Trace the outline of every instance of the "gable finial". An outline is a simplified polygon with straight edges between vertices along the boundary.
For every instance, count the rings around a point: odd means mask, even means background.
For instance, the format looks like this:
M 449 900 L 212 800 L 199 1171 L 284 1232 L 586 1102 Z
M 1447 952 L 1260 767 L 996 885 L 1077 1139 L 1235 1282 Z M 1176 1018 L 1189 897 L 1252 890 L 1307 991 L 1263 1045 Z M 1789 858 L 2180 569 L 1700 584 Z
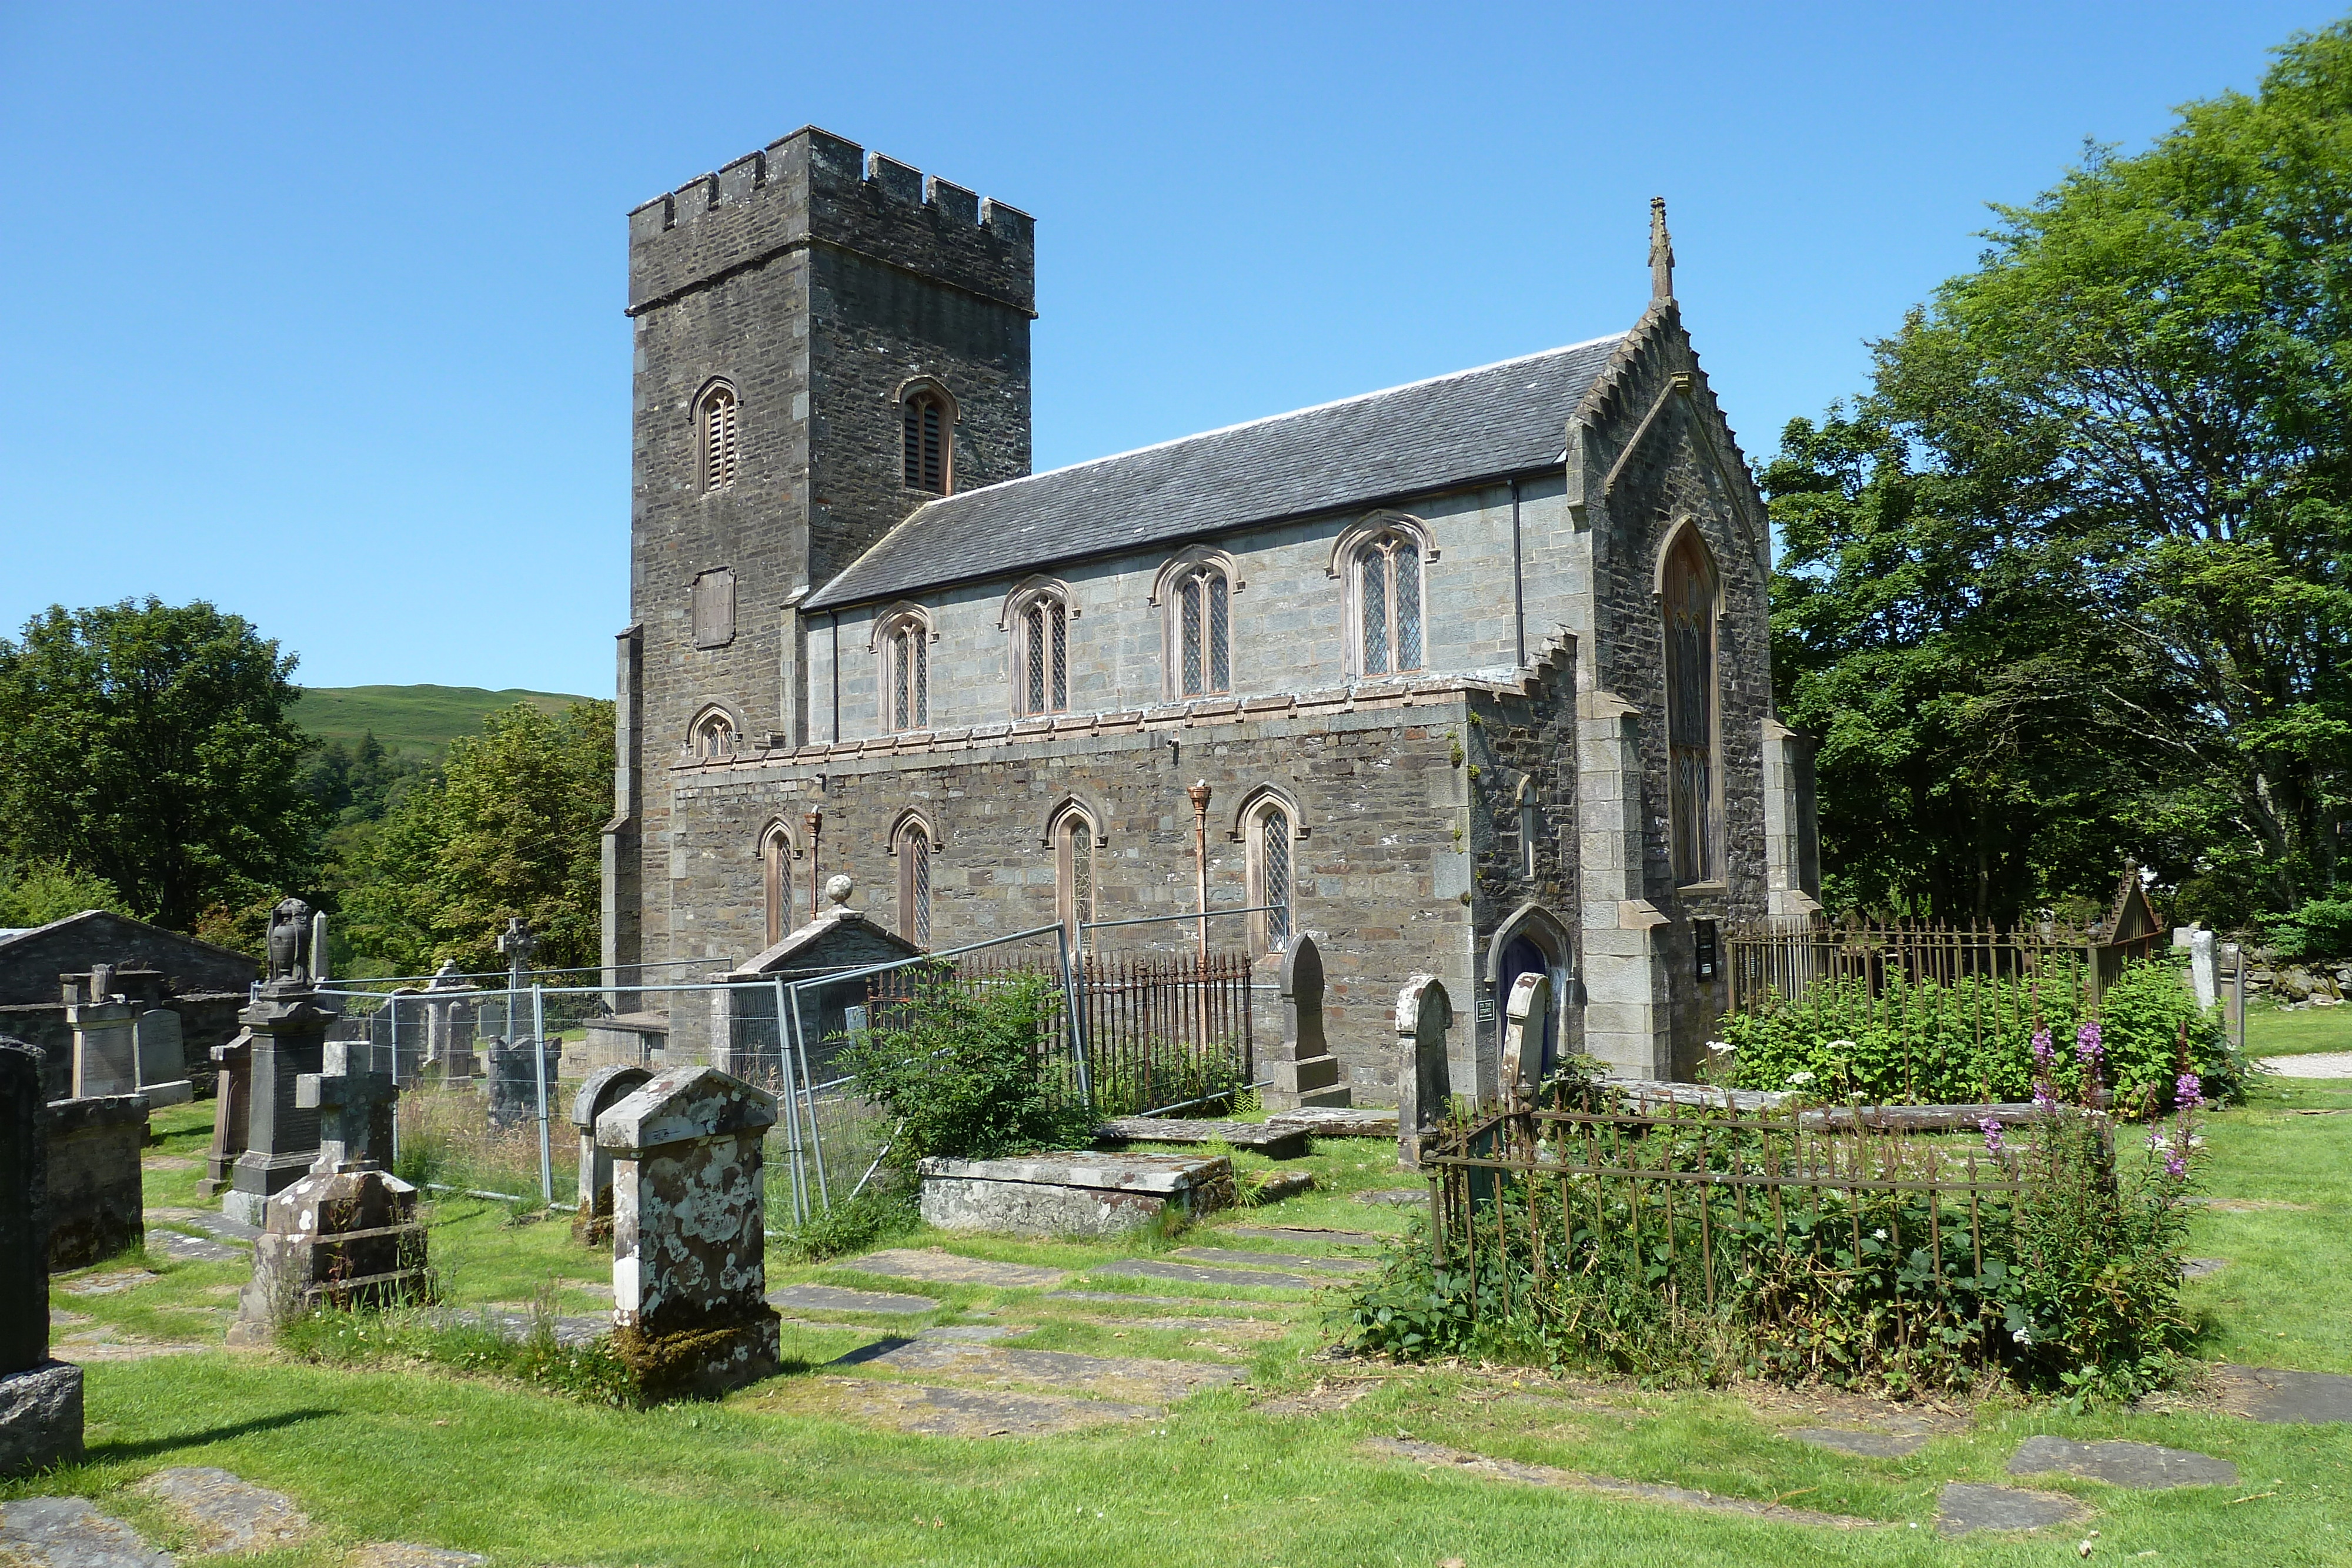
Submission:
M 1654 196 L 1651 201 L 1651 242 L 1649 258 L 1653 279 L 1653 298 L 1662 300 L 1673 298 L 1673 272 L 1675 259 L 1666 223 L 1664 197 Z

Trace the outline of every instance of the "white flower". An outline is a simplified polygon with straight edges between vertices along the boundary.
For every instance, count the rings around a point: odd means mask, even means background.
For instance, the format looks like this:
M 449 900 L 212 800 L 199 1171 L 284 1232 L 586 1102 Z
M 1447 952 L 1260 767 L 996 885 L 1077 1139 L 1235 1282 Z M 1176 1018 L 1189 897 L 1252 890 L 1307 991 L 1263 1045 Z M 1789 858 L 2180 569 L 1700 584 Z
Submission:
M 1787 1082 L 1793 1085 L 1811 1084 L 1814 1080 L 1814 1074 L 1809 1071 L 1800 1071 L 1790 1073 Z
M 1888 1232 L 1883 1228 L 1878 1228 L 1873 1232 L 1874 1239 L 1884 1241 L 1887 1239 Z
M 1710 1040 L 1706 1042 L 1706 1051 L 1717 1054 L 1728 1054 L 1735 1048 L 1727 1042 L 1719 1040 Z
M 2029 1329 L 2021 1327 L 2012 1332 L 2012 1341 L 2021 1345 L 2030 1347 L 2034 1343 Z
M 1851 1051 L 1855 1047 L 1856 1042 L 1849 1038 L 1827 1041 L 1827 1048 L 1832 1050 Z

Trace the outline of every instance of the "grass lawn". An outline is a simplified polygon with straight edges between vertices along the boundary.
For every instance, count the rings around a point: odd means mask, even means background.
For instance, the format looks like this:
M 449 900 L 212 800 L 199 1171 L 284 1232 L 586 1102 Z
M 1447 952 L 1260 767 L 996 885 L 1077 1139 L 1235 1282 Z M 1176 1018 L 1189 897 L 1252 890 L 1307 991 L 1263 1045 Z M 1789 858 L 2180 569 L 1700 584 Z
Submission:
M 2287 1011 L 2263 1001 L 2249 1000 L 2246 1023 L 2247 1052 L 2254 1057 L 2325 1052 L 2352 1051 L 2352 1005 Z
M 939 1306 L 915 1324 L 993 1322 L 1031 1327 L 1012 1344 L 1113 1355 L 1215 1360 L 1195 1331 L 1146 1322 L 1234 1312 L 1270 1321 L 1279 1336 L 1234 1347 L 1248 1385 L 1195 1394 L 1156 1420 L 1042 1438 L 905 1436 L 841 1414 L 843 1381 L 895 1375 L 815 1364 L 906 1328 L 906 1321 L 795 1312 L 784 1349 L 798 1370 L 712 1405 L 631 1413 L 425 1369 L 342 1371 L 220 1350 L 89 1367 L 89 1461 L 73 1470 L 0 1489 L 0 1498 L 70 1490 L 93 1496 L 168 1548 L 188 1544 L 129 1484 L 163 1465 L 216 1465 L 294 1495 L 322 1528 L 311 1544 L 274 1553 L 255 1568 L 324 1568 L 366 1540 L 407 1540 L 489 1554 L 496 1568 L 539 1564 L 754 1568 L 785 1564 L 2013 1564 L 2072 1563 L 2082 1530 L 1942 1542 L 1929 1529 L 1937 1488 L 1952 1479 L 2000 1484 L 2007 1458 L 2029 1433 L 2160 1442 L 2235 1460 L 2244 1485 L 2141 1493 L 2051 1476 L 2022 1484 L 2077 1494 L 2096 1507 L 2095 1560 L 2204 1564 L 2352 1563 L 2352 1427 L 2261 1427 L 2192 1406 L 2169 1416 L 2023 1404 L 1980 1406 L 1908 1459 L 1833 1455 L 1783 1436 L 1786 1426 L 1837 1422 L 1783 1394 L 1672 1393 L 1476 1368 L 1396 1369 L 1321 1360 L 1318 1303 L 1261 1291 L 1232 1292 L 1221 1307 L 1108 1305 L 1048 1299 L 1042 1291 L 937 1284 L 802 1265 L 771 1270 L 772 1284 L 811 1278 L 934 1297 Z M 2251 1106 L 2212 1119 L 2207 1194 L 2247 1207 L 2203 1206 L 2189 1249 L 2234 1261 L 2186 1291 L 2210 1323 L 2209 1354 L 2268 1365 L 2352 1373 L 2352 1091 L 2270 1082 Z M 894 1244 L 1070 1268 L 1193 1243 L 1317 1251 L 1316 1245 L 1217 1236 L 1234 1224 L 1401 1229 L 1400 1211 L 1349 1201 L 1352 1191 L 1412 1185 L 1380 1143 L 1328 1140 L 1307 1162 L 1328 1190 L 1133 1247 L 925 1235 Z M 567 1311 L 598 1306 L 608 1267 L 555 1223 L 519 1224 L 502 1206 L 444 1202 L 434 1210 L 433 1251 L 459 1302 L 521 1301 L 551 1281 Z M 1863 1517 L 1885 1527 L 1837 1531 L 1523 1485 L 1365 1452 L 1361 1441 L 1401 1435 L 1486 1455 Z M 149 1257 L 156 1280 L 114 1295 L 53 1294 L 57 1307 L 148 1337 L 217 1343 L 242 1264 L 177 1264 Z M 201 1151 L 202 1106 L 159 1115 L 167 1158 Z M 194 1204 L 190 1171 L 153 1170 L 150 1204 Z M 1203 1288 L 1126 1281 L 1141 1293 L 1203 1295 Z M 1286 1396 L 1320 1407 L 1290 1415 L 1265 1404 Z

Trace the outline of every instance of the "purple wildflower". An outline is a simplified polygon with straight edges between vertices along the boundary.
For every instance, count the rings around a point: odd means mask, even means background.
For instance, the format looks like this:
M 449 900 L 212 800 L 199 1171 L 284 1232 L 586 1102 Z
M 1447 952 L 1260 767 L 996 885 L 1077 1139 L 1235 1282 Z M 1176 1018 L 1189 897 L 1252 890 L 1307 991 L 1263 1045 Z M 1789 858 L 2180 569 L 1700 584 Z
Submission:
M 2096 1021 L 2083 1023 L 2078 1031 L 2075 1051 L 2079 1061 L 2086 1067 L 2095 1066 L 2103 1055 L 2101 1027 Z
M 2032 1038 L 2032 1046 L 2037 1078 L 2045 1079 L 2051 1078 L 2055 1063 L 2054 1050 L 2051 1032 L 2046 1029 L 2037 1029 Z
M 1980 1128 L 1983 1134 L 1987 1151 L 1991 1155 L 1998 1155 L 2003 1153 L 2003 1126 L 1997 1118 L 1989 1116 L 1981 1122 Z
M 2198 1074 L 2192 1071 L 2184 1071 L 2176 1079 L 2176 1104 L 2185 1107 L 2202 1104 L 2201 1082 Z
M 2177 1180 L 2186 1176 L 2188 1166 L 2186 1151 L 2175 1146 L 2166 1156 L 2164 1167 L 2168 1176 Z

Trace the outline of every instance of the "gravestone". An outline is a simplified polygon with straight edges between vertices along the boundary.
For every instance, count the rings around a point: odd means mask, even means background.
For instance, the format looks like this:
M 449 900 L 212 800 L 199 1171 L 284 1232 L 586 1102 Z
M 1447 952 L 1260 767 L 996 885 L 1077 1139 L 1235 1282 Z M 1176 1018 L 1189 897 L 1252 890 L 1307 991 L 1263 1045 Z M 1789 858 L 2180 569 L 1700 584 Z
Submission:
M 230 1188 L 223 1197 L 223 1211 L 249 1225 L 264 1228 L 268 1201 L 303 1178 L 317 1157 L 319 1120 L 316 1110 L 298 1104 L 297 1083 L 301 1075 L 320 1071 L 327 1034 L 340 1016 L 319 1000 L 309 971 L 310 909 L 300 899 L 288 898 L 277 906 L 268 937 L 270 974 L 254 1002 L 238 1014 L 251 1040 L 247 1146 L 236 1158 Z
M 137 1092 L 147 1097 L 151 1109 L 191 1102 L 194 1097 L 186 1062 L 181 1014 L 170 1009 L 153 1008 L 135 1014 L 133 1024 Z
M 49 1360 L 47 1185 L 48 1111 L 44 1091 L 41 1052 L 14 1040 L 0 1040 L 0 1479 L 82 1458 L 83 1448 L 82 1371 L 79 1366 Z
M 1441 981 L 1429 975 L 1415 975 L 1400 993 L 1394 1017 L 1398 1041 L 1397 1089 L 1399 1097 L 1397 1129 L 1401 1168 L 1416 1169 L 1434 1137 L 1451 1098 L 1447 1034 L 1453 1019 L 1450 999 Z
M 1523 1102 L 1532 1097 L 1541 1079 L 1545 1041 L 1552 1013 L 1550 977 L 1539 972 L 1521 974 L 1514 983 L 1506 1006 L 1506 1027 L 1500 1078 L 1505 1098 Z
M 476 988 L 457 973 L 454 960 L 445 960 L 425 989 L 425 1063 L 436 1069 L 444 1083 L 469 1084 L 477 1073 L 476 1050 L 477 1004 L 470 999 Z
M 764 1296 L 763 1138 L 777 1118 L 774 1098 L 708 1066 L 667 1070 L 635 1089 L 597 1118 L 596 1143 L 613 1158 L 615 1349 L 646 1370 L 648 1393 L 658 1398 L 679 1393 L 713 1396 L 779 1371 L 778 1316 Z
M 1301 933 L 1293 939 L 1281 965 L 1280 986 L 1285 1037 L 1267 1067 L 1273 1084 L 1261 1091 L 1261 1103 L 1270 1110 L 1290 1110 L 1307 1106 L 1348 1107 L 1351 1091 L 1340 1082 L 1341 1065 L 1329 1050 L 1325 1037 L 1323 964 L 1312 934 Z
M 87 1266 L 140 1246 L 144 1239 L 142 1159 L 149 1106 L 142 1094 L 72 1098 L 50 1103 L 47 1111 L 47 1218 L 49 1270 L 62 1271 Z
M 207 1153 L 205 1176 L 197 1184 L 201 1197 L 217 1197 L 231 1186 L 236 1161 L 246 1151 L 250 1106 L 250 1073 L 253 1037 L 248 1030 L 208 1052 L 216 1071 L 215 1129 Z
M 2212 1008 L 2219 997 L 2215 933 L 2200 926 L 2191 932 L 2189 943 L 2190 957 L 2189 975 L 2198 1007 L 2201 1009 Z
M 493 1130 L 506 1130 L 536 1119 L 540 1114 L 541 1073 L 548 1100 L 556 1098 L 562 1045 L 560 1040 L 538 1040 L 526 1037 L 510 1043 L 493 1036 L 488 1047 L 488 1121 Z
M 1166 1208 L 1194 1217 L 1231 1204 L 1235 1197 L 1232 1161 L 1223 1155 L 1176 1155 L 1056 1152 L 1017 1157 L 975 1160 L 929 1157 L 920 1162 L 920 1215 L 925 1223 L 944 1228 L 985 1230 L 1034 1235 L 1117 1235 L 1158 1219 Z
M 385 1172 L 380 1163 L 398 1089 L 391 1073 L 370 1071 L 366 1041 L 332 1041 L 323 1046 L 321 1071 L 298 1075 L 296 1103 L 318 1119 L 318 1156 L 308 1173 L 266 1203 L 264 1233 L 256 1240 L 253 1278 L 241 1294 L 238 1318 L 228 1336 L 231 1344 L 265 1343 L 278 1324 L 321 1303 L 340 1307 L 394 1304 L 421 1298 L 425 1277 L 425 1231 L 415 1220 L 416 1189 Z
M 596 1143 L 596 1121 L 602 1114 L 655 1076 L 649 1068 L 625 1064 L 603 1068 L 590 1076 L 574 1097 L 570 1116 L 579 1138 L 579 1193 L 573 1235 L 583 1244 L 594 1246 L 611 1242 L 614 1206 L 612 1155 Z
M 415 999 L 422 994 L 415 988 L 400 988 L 387 994 L 376 1011 L 367 1020 L 367 1037 L 374 1048 L 373 1062 L 388 1069 L 399 1088 L 413 1088 L 419 1081 L 427 1042 L 428 1026 L 424 1009 Z
M 69 977 L 65 982 L 65 1011 L 73 1040 L 73 1098 L 89 1098 L 136 1093 L 138 1087 L 135 1009 L 126 998 L 114 990 L 112 966 L 96 965 L 86 980 Z

